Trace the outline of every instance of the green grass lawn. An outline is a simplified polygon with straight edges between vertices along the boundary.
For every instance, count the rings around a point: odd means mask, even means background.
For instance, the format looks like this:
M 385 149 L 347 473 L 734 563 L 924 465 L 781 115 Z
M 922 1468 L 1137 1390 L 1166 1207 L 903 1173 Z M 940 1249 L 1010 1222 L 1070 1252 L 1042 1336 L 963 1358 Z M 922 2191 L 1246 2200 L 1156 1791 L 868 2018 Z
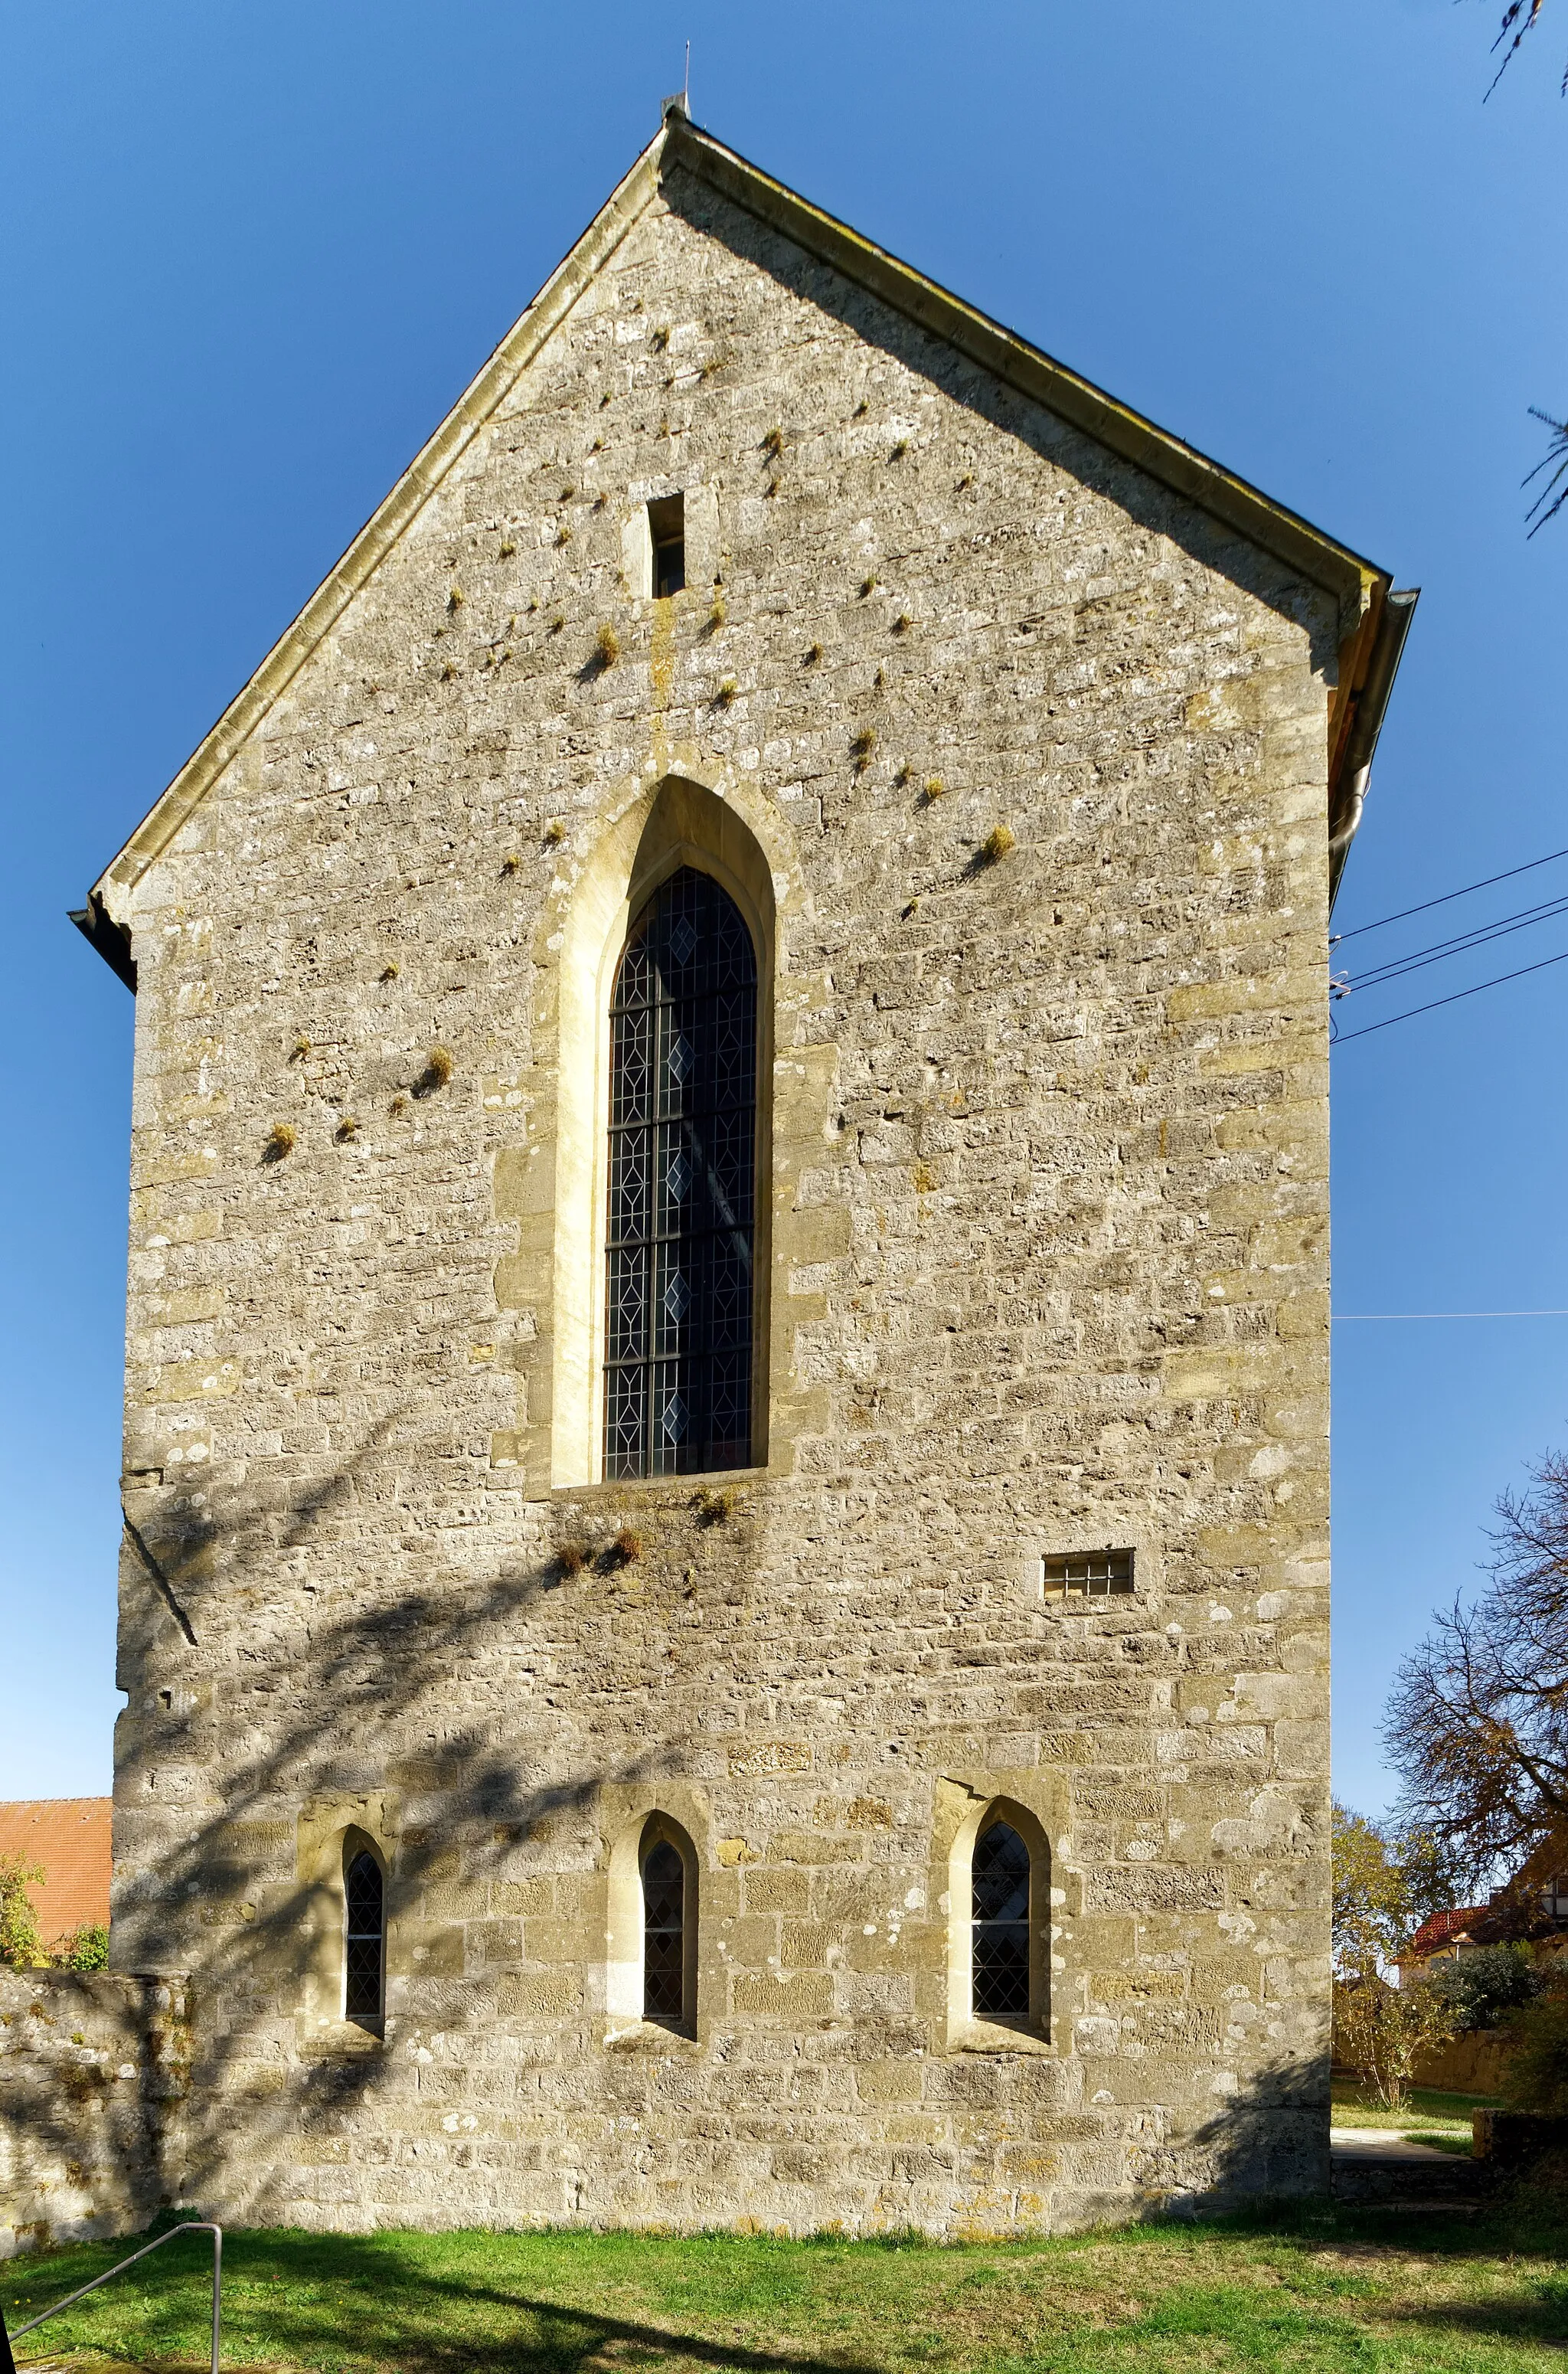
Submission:
M 623 2368 L 682 2374 L 1536 2374 L 1561 2368 L 1568 2338 L 1568 2222 L 1550 2223 L 1529 2203 L 1474 2221 L 1314 2208 L 1271 2221 L 1147 2227 L 1043 2242 L 954 2246 L 627 2236 L 573 2231 L 339 2237 L 240 2230 L 226 2238 L 226 2368 L 314 2368 L 318 2374 L 614 2374 Z M 208 2302 L 202 2238 L 191 2237 L 21 2344 L 23 2363 L 66 2356 L 76 2374 L 129 2366 L 173 2371 L 204 2364 Z M 124 2246 L 91 2245 L 12 2262 L 0 2270 L 0 2297 L 12 2324 L 112 2262 Z
M 1494 2098 L 1412 2088 L 1402 2110 L 1391 2111 L 1352 2081 L 1335 2079 L 1332 2085 L 1332 2122 L 1335 2127 L 1363 2127 L 1432 2132 L 1434 2139 L 1439 2134 L 1463 2135 L 1468 2143 L 1471 2133 L 1471 2113 L 1475 2109 L 1497 2107 Z

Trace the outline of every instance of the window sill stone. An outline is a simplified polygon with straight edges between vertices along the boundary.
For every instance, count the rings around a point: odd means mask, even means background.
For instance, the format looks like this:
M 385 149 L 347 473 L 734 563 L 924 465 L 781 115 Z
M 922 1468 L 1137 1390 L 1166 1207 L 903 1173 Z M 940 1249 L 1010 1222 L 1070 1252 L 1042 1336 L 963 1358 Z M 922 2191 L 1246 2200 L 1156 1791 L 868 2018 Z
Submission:
M 1033 2027 L 1014 2027 L 981 2020 L 973 2020 L 954 2030 L 949 2039 L 949 2051 L 989 2054 L 1019 2054 L 1055 2057 L 1048 2039 Z
M 298 2049 L 302 2059 L 347 2059 L 375 2057 L 385 2051 L 384 2022 L 370 2024 L 357 2020 L 345 2018 L 324 2021 L 299 2039 Z
M 701 2049 L 697 2039 L 686 2031 L 654 2020 L 638 2019 L 619 2023 L 607 2028 L 603 2039 L 605 2051 L 619 2052 L 667 2051 L 673 2049 L 695 2055 Z

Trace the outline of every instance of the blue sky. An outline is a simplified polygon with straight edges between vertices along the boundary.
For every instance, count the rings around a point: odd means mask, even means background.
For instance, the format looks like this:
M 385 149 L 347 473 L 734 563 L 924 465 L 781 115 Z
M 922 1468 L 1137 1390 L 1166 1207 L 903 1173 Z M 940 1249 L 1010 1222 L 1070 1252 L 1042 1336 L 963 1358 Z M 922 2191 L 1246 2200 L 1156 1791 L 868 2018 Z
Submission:
M 650 135 L 691 37 L 693 113 L 759 163 L 1425 591 L 1337 921 L 1347 928 L 1568 843 L 1561 735 L 1568 518 L 1527 544 L 1518 482 L 1543 448 L 1527 405 L 1568 406 L 1563 241 L 1568 106 L 1555 96 L 1568 29 L 1554 8 L 1484 108 L 1497 0 L 1141 0 L 758 8 L 603 0 L 591 14 L 498 0 L 158 1 L 0 6 L 1 446 L 6 461 L 0 749 L 5 819 L 5 1326 L 0 1344 L 0 1796 L 100 1792 L 110 1780 L 131 1000 L 64 920 Z M 1346 1313 L 1568 1307 L 1563 1227 L 1568 965 L 1347 1046 L 1335 1057 L 1336 1306 Z M 1368 1808 L 1387 1796 L 1375 1726 L 1391 1669 L 1434 1604 L 1473 1581 L 1495 1495 L 1568 1428 L 1568 1321 L 1340 1322 L 1336 1331 L 1336 1785 Z M 1568 918 L 1340 1011 L 1346 1028 L 1568 946 Z M 1568 886 L 1568 864 L 1446 912 L 1461 924 Z M 1445 915 L 1362 944 L 1382 955 L 1439 936 Z

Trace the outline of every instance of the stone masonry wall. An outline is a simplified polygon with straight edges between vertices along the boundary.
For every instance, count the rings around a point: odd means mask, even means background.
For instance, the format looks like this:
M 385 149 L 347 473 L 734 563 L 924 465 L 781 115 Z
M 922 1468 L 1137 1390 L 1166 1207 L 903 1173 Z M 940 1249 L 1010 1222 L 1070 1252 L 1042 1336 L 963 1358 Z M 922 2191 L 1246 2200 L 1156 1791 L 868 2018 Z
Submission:
M 977 370 L 707 188 L 675 173 L 135 892 L 136 1030 L 114 1938 L 120 1962 L 197 1976 L 191 2193 L 220 2213 L 333 2226 L 567 2220 L 1012 2231 L 1327 2180 L 1328 1327 L 1326 709 L 1339 622 L 1328 596 Z M 573 1427 L 594 1349 L 568 1253 L 592 1240 L 596 982 L 608 983 L 639 848 L 678 844 L 723 861 L 766 942 L 766 1446 L 720 1516 L 685 1482 L 594 1484 Z M 1040 1825 L 1049 2008 L 1032 2035 L 975 2027 L 949 1980 L 954 1842 L 997 1795 Z M 685 1827 L 700 1873 L 698 2017 L 689 2039 L 614 2015 L 615 1849 L 657 1808 Z M 341 2020 L 334 1859 L 351 1825 L 379 1841 L 392 1874 L 386 2036 Z M 654 605 L 628 582 L 642 502 L 679 489 L 687 502 L 688 591 Z M 1039 1595 L 1042 1555 L 1134 1547 L 1137 1593 L 1092 1607 Z M 629 1525 L 643 1555 L 619 1567 L 599 1553 Z
M 179 1981 L 49 1970 L 0 1972 L 0 2257 L 40 2245 L 136 2232 L 147 2224 L 178 2186 L 189 2049 L 186 1994 Z

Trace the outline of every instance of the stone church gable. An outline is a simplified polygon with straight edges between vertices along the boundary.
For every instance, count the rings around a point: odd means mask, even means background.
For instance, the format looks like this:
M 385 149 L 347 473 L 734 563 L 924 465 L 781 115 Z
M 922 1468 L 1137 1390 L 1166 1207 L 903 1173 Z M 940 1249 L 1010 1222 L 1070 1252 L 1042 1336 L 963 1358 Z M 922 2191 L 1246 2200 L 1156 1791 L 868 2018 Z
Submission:
M 607 267 L 626 268 L 621 248 L 649 207 L 667 206 L 821 309 L 942 382 L 950 394 L 1023 437 L 1039 433 L 1087 486 L 1104 483 L 1117 503 L 1179 540 L 1197 535 L 1204 558 L 1285 594 L 1308 584 L 1328 594 L 1340 651 L 1331 730 L 1331 772 L 1340 773 L 1363 707 L 1363 740 L 1374 745 L 1409 617 L 1389 614 L 1387 575 L 797 196 L 689 124 L 676 110 L 338 564 L 95 887 L 82 923 L 115 961 L 124 899 L 361 588 L 489 423 L 531 406 L 523 389 L 537 359 Z
M 83 926 L 137 985 L 114 1936 L 119 1969 L 189 1976 L 194 2057 L 178 2189 L 237 2214 L 324 2225 L 559 2220 L 1013 2230 L 1318 2181 L 1327 2152 L 1327 911 L 1406 620 L 1386 577 L 673 119 L 96 889 Z M 631 1042 L 615 1004 L 639 932 L 676 977 L 687 908 L 742 954 L 711 996 L 747 1015 L 743 1162 L 755 1210 L 714 1233 L 747 1299 L 712 1469 L 676 1457 L 692 1387 L 648 1383 L 660 1460 L 612 1439 L 619 1106 Z

